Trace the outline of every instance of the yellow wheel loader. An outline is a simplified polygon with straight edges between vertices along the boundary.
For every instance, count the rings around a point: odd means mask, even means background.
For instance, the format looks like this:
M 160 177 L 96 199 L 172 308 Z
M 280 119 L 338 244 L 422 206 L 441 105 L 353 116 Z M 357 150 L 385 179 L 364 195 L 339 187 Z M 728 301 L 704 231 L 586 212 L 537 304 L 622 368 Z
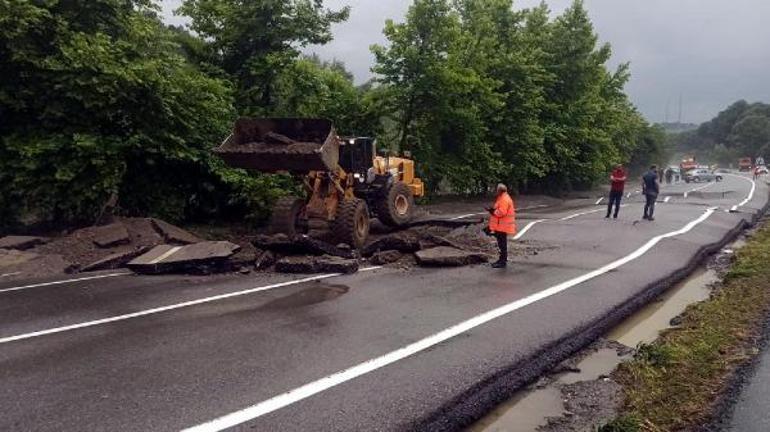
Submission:
M 306 197 L 284 197 L 274 205 L 271 226 L 271 232 L 293 235 L 307 233 L 311 236 L 330 231 L 335 241 L 359 248 L 365 244 L 369 233 L 370 218 L 375 217 L 385 224 L 394 227 L 403 227 L 410 223 L 414 215 L 414 198 L 423 196 L 425 192 L 423 182 L 415 176 L 414 162 L 406 158 L 377 156 L 376 140 L 366 137 L 341 138 L 337 135 L 331 122 L 323 119 L 290 119 L 276 118 L 260 119 L 242 118 L 237 121 L 233 132 L 215 152 L 230 166 L 268 173 L 288 172 L 301 182 L 306 192 Z

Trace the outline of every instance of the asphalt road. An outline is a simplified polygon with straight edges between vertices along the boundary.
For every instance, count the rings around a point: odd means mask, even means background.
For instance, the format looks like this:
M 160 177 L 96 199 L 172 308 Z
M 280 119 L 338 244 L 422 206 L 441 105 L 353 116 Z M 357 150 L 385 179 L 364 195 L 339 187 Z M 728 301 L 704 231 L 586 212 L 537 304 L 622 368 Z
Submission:
M 724 182 L 704 185 L 675 184 L 664 188 L 654 222 L 641 221 L 642 200 L 632 184 L 619 220 L 604 220 L 604 208 L 591 202 L 581 208 L 538 208 L 520 214 L 520 229 L 528 228 L 519 241 L 538 246 L 539 254 L 515 257 L 506 271 L 483 266 L 444 270 L 369 269 L 350 276 L 320 275 L 306 279 L 279 275 L 196 277 L 151 277 L 105 273 L 88 280 L 67 282 L 44 280 L 0 284 L 0 431 L 154 431 L 195 430 L 322 431 L 459 430 L 485 413 L 523 384 L 596 337 L 693 265 L 706 249 L 717 246 L 754 218 L 767 203 L 767 184 L 729 175 Z

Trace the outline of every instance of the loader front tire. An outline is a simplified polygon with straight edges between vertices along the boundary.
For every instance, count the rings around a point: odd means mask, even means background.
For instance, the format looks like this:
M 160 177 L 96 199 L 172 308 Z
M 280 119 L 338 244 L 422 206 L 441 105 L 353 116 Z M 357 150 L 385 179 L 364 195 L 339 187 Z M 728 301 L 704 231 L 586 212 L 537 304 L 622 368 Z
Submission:
M 378 218 L 383 224 L 397 228 L 403 227 L 410 223 L 413 217 L 415 204 L 413 195 L 410 188 L 404 183 L 399 181 L 392 184 L 378 201 L 375 209 Z
M 274 206 L 269 229 L 272 234 L 282 233 L 289 236 L 293 236 L 307 232 L 306 222 L 303 219 L 303 214 L 306 203 L 300 198 L 289 196 L 280 198 Z
M 370 223 L 368 207 L 365 201 L 355 198 L 344 200 L 338 205 L 337 214 L 332 226 L 332 230 L 335 237 L 336 241 L 350 245 L 351 247 L 359 249 L 363 247 L 369 235 Z

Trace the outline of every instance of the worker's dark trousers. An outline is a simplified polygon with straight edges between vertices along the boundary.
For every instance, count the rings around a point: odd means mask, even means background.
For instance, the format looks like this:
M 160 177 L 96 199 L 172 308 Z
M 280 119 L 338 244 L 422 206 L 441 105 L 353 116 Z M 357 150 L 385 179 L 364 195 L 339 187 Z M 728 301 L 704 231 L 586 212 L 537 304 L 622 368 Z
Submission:
M 657 195 L 648 195 L 650 194 L 646 195 L 646 203 L 644 209 L 644 218 L 653 218 L 654 211 L 657 198 Z
M 508 261 L 508 237 L 507 233 L 496 232 L 495 234 L 500 252 L 500 257 L 498 262 L 505 263 Z
M 607 214 L 608 219 L 612 213 L 613 205 L 615 208 L 614 213 L 614 217 L 617 218 L 618 216 L 621 203 L 623 195 L 623 191 L 611 191 L 610 193 Z

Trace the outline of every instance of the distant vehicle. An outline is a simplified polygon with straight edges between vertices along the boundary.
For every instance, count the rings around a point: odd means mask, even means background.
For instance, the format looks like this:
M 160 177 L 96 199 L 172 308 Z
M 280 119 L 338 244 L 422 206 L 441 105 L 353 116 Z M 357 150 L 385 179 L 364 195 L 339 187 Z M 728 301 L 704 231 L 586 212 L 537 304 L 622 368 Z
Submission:
M 723 180 L 722 176 L 714 172 L 712 172 L 707 169 L 695 169 L 687 172 L 685 175 L 684 179 L 686 183 L 695 182 L 709 182 L 714 181 L 719 182 Z
M 759 156 L 761 157 L 757 157 L 756 160 L 755 165 L 758 166 L 763 166 L 765 165 L 765 161 L 763 157 Z
M 752 168 L 752 159 L 748 157 L 744 157 L 739 160 L 739 171 L 742 172 L 750 172 Z
M 763 165 L 761 165 L 756 167 L 755 172 L 756 175 L 766 175 L 769 173 L 767 167 Z
M 686 172 L 690 170 L 698 168 L 698 164 L 696 163 L 695 158 L 694 156 L 688 156 L 684 158 L 680 164 L 680 169 L 684 172 Z

